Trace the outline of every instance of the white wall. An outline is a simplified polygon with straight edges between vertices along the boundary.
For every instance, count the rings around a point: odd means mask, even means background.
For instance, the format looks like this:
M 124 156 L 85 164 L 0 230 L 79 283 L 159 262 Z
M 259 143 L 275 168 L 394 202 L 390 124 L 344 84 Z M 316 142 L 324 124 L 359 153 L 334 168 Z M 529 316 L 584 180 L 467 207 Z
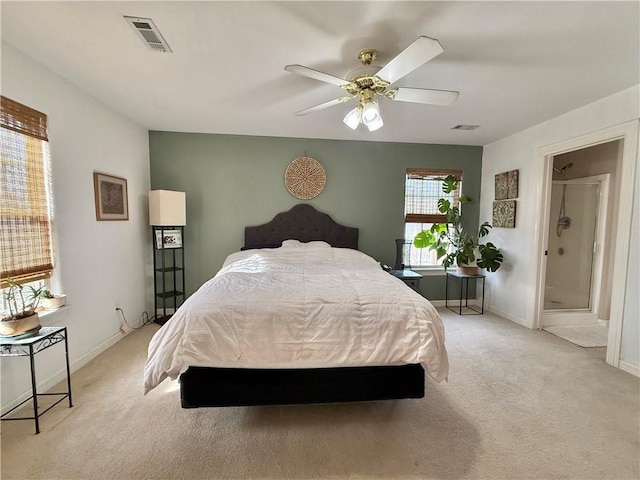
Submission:
M 57 261 L 52 286 L 67 294 L 68 308 L 42 321 L 43 325 L 65 325 L 68 329 L 71 366 L 77 368 L 120 338 L 120 318 L 115 311 L 116 301 L 123 308 L 129 323 L 139 322 L 143 311 L 152 311 L 151 269 L 150 231 L 148 225 L 147 197 L 150 186 L 150 173 L 147 130 L 102 104 L 75 86 L 31 59 L 12 46 L 2 42 L 2 95 L 45 113 L 48 117 L 50 147 L 53 178 Z M 128 182 L 130 220 L 126 221 L 95 221 L 93 175 L 94 170 L 126 178 Z M 3 412 L 30 391 L 28 360 L 24 358 L 3 358 L 1 364 L 1 403 Z M 61 377 L 64 369 L 64 349 L 61 343 L 36 355 L 37 378 L 40 385 L 46 386 Z
M 544 183 L 544 166 L 539 160 L 538 149 L 547 146 L 637 119 L 639 115 L 640 85 L 638 85 L 535 126 L 485 146 L 483 153 L 482 185 L 480 218 L 490 218 L 494 196 L 494 175 L 508 170 L 519 169 L 520 182 L 515 229 L 493 228 L 489 238 L 505 252 L 505 262 L 499 271 L 488 276 L 487 283 L 490 294 L 490 309 L 516 322 L 531 328 L 535 325 L 537 266 L 537 254 L 535 244 L 538 233 L 536 229 L 540 206 L 539 195 Z M 630 273 L 626 292 L 621 360 L 632 365 L 640 365 L 640 356 L 638 350 L 638 309 L 637 305 L 638 279 Z M 628 202 L 634 201 L 635 223 L 639 214 L 637 186 L 634 198 L 623 199 Z M 638 246 L 638 228 L 632 234 L 631 244 Z M 637 253 L 630 256 L 630 262 L 635 259 L 637 268 Z
M 640 168 L 636 168 L 635 188 L 633 204 L 633 212 L 631 230 L 631 237 L 628 274 L 627 279 L 627 296 L 624 308 L 624 322 L 622 328 L 622 338 L 620 360 L 620 368 L 640 376 L 640 304 L 640 298 L 638 294 L 640 282 L 639 272 L 640 268 L 640 204 L 639 200 L 640 192 Z

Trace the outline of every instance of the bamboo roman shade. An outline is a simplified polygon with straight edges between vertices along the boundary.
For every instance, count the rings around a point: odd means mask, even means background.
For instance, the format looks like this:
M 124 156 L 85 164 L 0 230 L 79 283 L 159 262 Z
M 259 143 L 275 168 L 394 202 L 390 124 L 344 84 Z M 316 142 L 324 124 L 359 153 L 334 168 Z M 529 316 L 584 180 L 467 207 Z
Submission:
M 1 101 L 0 130 L 1 137 L 0 146 L 1 164 L 0 189 L 0 287 L 4 287 L 9 278 L 19 283 L 48 277 L 53 269 L 51 238 L 50 179 L 47 128 L 47 118 L 44 114 L 2 96 Z
M 411 168 L 406 170 L 405 195 L 405 223 L 446 223 L 446 215 L 440 214 L 438 208 L 438 200 L 441 198 L 447 198 L 453 202 L 457 202 L 460 192 L 460 183 L 462 176 L 462 171 L 458 170 L 424 169 Z M 444 194 L 442 190 L 443 181 L 447 175 L 454 175 L 458 181 L 458 189 L 450 194 Z

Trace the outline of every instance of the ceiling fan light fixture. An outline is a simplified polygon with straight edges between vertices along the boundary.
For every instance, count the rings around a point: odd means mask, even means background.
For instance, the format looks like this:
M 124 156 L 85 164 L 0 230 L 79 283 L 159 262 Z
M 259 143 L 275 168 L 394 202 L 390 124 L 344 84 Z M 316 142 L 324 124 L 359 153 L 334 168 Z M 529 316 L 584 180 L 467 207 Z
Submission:
M 374 97 L 381 96 L 393 101 L 416 103 L 431 105 L 449 105 L 457 100 L 460 92 L 454 91 L 392 86 L 395 82 L 435 57 L 443 53 L 444 49 L 438 40 L 425 36 L 419 36 L 416 40 L 395 56 L 383 67 L 373 66 L 377 53 L 375 49 L 361 50 L 358 56 L 362 66 L 350 72 L 346 78 L 341 78 L 297 64 L 284 66 L 286 71 L 337 86 L 346 91 L 350 96 L 335 99 L 295 113 L 295 115 L 302 115 L 333 106 L 358 97 L 360 104 L 343 118 L 343 122 L 355 131 L 361 122 L 372 132 L 384 126 L 378 104 Z
M 362 111 L 359 105 L 353 109 L 344 117 L 343 122 L 349 127 L 354 130 L 357 128 L 361 121 Z

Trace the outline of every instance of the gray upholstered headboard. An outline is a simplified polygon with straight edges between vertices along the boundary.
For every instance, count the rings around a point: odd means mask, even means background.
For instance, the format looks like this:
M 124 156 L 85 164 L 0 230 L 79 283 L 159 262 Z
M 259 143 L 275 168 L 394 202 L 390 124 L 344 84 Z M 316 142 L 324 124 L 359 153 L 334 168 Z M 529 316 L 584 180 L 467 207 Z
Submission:
M 295 239 L 302 242 L 317 241 L 324 241 L 335 247 L 358 249 L 358 228 L 344 226 L 337 223 L 327 214 L 319 212 L 309 204 L 298 204 L 286 212 L 279 213 L 268 223 L 257 226 L 245 227 L 245 248 L 255 247 L 278 244 L 287 239 Z

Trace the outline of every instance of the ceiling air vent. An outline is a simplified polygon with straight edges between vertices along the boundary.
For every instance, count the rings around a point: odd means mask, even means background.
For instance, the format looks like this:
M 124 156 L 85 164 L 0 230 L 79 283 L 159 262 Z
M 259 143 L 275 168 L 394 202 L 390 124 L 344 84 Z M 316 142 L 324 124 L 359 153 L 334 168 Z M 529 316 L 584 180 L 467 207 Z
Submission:
M 480 127 L 480 125 L 468 125 L 460 124 L 455 126 L 451 128 L 453 129 L 456 130 L 474 130 Z
M 133 17 L 129 16 L 124 16 L 125 20 L 130 24 L 136 33 L 152 51 L 161 52 L 168 52 L 173 52 L 156 26 L 150 18 Z

